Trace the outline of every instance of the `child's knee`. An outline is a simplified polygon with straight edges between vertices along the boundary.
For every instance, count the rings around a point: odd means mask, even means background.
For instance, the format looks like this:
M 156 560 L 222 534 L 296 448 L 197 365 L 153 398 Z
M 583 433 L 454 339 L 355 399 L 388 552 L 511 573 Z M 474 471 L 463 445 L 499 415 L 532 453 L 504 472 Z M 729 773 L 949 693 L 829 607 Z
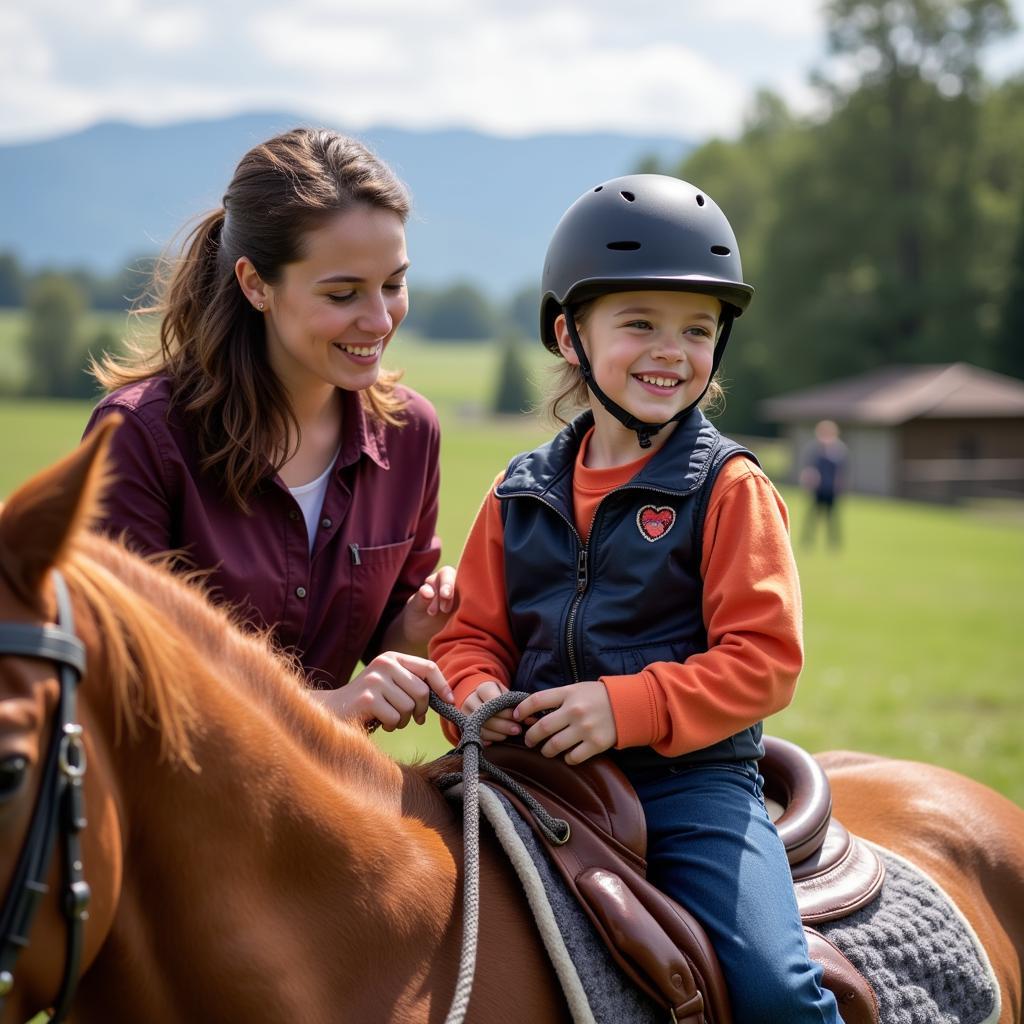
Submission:
M 820 969 L 811 961 L 785 969 L 785 962 L 778 959 L 760 962 L 754 957 L 740 978 L 730 985 L 733 1024 L 767 1024 L 771 1022 L 790 1024 L 842 1024 L 833 995 L 820 984 Z

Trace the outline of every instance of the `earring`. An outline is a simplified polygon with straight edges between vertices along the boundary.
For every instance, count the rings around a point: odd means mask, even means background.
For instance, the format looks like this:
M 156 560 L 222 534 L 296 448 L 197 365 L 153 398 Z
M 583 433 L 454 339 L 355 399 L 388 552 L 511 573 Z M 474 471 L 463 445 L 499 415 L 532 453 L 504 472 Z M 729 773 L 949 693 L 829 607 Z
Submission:
M 259 302 L 256 306 L 257 310 L 262 313 L 263 312 L 265 307 L 265 303 L 263 302 Z

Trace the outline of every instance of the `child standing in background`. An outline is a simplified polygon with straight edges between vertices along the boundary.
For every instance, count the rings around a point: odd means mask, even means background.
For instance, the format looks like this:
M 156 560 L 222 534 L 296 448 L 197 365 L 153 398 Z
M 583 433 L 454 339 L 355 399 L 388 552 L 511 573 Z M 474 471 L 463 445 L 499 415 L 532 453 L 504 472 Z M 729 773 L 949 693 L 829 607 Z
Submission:
M 574 765 L 607 750 L 627 774 L 644 806 L 648 830 L 648 878 L 701 920 L 717 952 L 731 994 L 735 1024 L 837 1022 L 838 1008 L 808 956 L 785 852 L 765 809 L 756 760 L 763 754 L 761 720 L 789 704 L 802 663 L 800 594 L 783 502 L 750 453 L 721 435 L 702 413 L 699 405 L 719 388 L 713 380 L 734 322 L 752 298 L 729 221 L 709 196 L 688 183 L 662 175 L 634 175 L 606 182 L 585 193 L 563 216 L 550 243 L 542 277 L 541 335 L 546 348 L 565 360 L 553 412 L 566 400 L 588 408 L 546 444 L 514 458 L 487 495 L 470 534 L 459 570 L 455 612 L 429 648 L 466 714 L 508 688 L 532 693 L 518 708 L 492 717 L 482 735 L 492 743 L 523 733 L 526 744 Z

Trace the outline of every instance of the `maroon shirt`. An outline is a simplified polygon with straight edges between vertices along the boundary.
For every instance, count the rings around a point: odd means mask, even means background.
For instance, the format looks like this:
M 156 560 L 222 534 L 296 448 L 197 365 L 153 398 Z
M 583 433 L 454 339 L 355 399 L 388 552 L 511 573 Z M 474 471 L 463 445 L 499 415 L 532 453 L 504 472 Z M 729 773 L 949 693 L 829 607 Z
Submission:
M 107 496 L 100 528 L 115 536 L 125 533 L 130 547 L 142 553 L 183 551 L 191 567 L 213 570 L 207 581 L 214 599 L 236 605 L 245 620 L 259 627 L 271 626 L 279 643 L 299 656 L 314 685 L 327 688 L 345 684 L 360 660 L 368 661 L 379 652 L 383 633 L 438 561 L 441 541 L 435 534 L 439 480 L 439 426 L 432 405 L 408 388 L 402 428 L 379 423 L 364 413 L 357 393 L 344 391 L 342 445 L 330 478 L 311 554 L 302 511 L 280 478 L 270 470 L 249 501 L 251 514 L 246 516 L 227 498 L 217 477 L 200 471 L 198 453 L 180 412 L 171 406 L 169 379 L 156 378 L 117 390 L 99 402 L 84 432 L 88 434 L 103 417 L 118 411 L 125 420 L 112 439 L 111 456 L 116 483 Z

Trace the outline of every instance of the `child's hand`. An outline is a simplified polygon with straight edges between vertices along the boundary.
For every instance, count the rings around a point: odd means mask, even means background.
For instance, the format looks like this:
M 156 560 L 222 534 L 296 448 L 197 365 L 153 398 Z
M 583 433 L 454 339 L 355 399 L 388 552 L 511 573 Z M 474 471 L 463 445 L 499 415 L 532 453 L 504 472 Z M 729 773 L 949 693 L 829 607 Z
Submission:
M 580 683 L 533 693 L 514 709 L 513 718 L 520 722 L 542 711 L 548 712 L 529 728 L 524 737 L 527 746 L 539 746 L 542 755 L 551 758 L 563 753 L 567 764 L 578 764 L 614 746 L 618 736 L 606 687 L 599 681 L 587 681 Z
M 500 711 L 490 718 L 481 730 L 481 738 L 487 743 L 502 741 L 521 732 L 521 727 L 513 721 L 511 708 Z M 482 705 L 507 691 L 494 680 L 483 683 L 468 696 L 461 709 L 464 714 L 470 715 Z

